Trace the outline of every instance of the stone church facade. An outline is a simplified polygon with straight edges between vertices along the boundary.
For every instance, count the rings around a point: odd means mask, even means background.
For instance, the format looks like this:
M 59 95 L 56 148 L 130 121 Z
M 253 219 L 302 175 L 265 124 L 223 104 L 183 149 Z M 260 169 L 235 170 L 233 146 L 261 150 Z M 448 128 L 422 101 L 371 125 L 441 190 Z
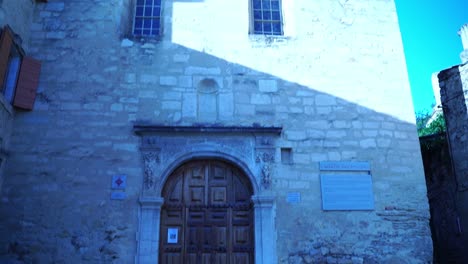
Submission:
M 8 46 L 3 72 L 9 81 L 12 57 L 19 56 L 21 64 L 15 86 L 4 86 L 0 98 L 1 143 L 0 262 L 13 263 L 427 263 L 433 259 L 426 189 L 399 26 L 393 1 L 219 0 L 156 0 L 14 1 L 2 0 L 0 4 L 0 22 L 2 27 L 1 52 Z M 37 84 L 32 80 L 24 69 L 39 73 Z M 24 87 L 29 91 L 21 102 Z M 21 55 L 11 55 L 15 47 Z

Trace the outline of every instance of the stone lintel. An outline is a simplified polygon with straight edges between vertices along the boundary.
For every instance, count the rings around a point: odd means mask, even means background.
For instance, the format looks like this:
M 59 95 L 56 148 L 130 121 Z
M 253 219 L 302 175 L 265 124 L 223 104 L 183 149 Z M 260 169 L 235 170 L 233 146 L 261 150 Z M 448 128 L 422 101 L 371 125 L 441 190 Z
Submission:
M 197 126 L 199 125 L 191 126 L 167 126 L 157 125 L 135 124 L 133 129 L 135 134 L 140 135 L 155 133 L 215 133 L 249 133 L 276 134 L 280 135 L 282 131 L 282 127 L 275 127 L 245 126 Z

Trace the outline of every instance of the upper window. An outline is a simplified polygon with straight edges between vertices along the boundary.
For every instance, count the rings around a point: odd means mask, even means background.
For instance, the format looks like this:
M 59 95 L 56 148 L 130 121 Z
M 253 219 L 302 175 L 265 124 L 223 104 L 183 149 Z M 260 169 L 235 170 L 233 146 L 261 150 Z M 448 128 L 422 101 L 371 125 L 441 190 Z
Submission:
M 136 4 L 133 28 L 133 35 L 137 36 L 154 37 L 160 35 L 161 27 L 161 0 L 137 0 Z
M 281 5 L 280 0 L 252 0 L 253 20 L 253 34 L 272 35 L 282 35 L 282 30 Z

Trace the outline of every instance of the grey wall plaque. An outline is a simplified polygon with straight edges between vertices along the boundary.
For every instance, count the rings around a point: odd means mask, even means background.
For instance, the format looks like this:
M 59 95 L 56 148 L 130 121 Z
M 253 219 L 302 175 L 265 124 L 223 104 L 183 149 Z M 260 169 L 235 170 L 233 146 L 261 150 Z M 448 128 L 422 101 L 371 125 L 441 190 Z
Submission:
M 287 194 L 287 196 L 286 200 L 288 203 L 295 204 L 299 203 L 301 200 L 301 194 L 298 192 L 291 192 Z
M 374 210 L 374 201 L 372 183 L 372 178 L 370 174 L 320 174 L 322 197 L 322 206 L 323 210 Z
M 368 162 L 362 162 L 342 161 L 338 161 L 336 162 L 330 161 L 319 162 L 319 167 L 321 171 L 370 171 L 370 163 Z

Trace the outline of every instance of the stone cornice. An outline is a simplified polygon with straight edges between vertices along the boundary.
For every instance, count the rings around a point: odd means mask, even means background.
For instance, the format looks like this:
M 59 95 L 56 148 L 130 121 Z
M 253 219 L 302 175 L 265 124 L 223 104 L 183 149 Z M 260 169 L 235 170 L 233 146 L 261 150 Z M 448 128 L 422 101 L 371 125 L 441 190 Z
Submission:
M 198 125 L 190 126 L 170 126 L 158 125 L 138 124 L 134 124 L 133 130 L 135 134 L 139 135 L 159 133 L 244 133 L 267 134 L 281 134 L 282 130 L 282 127 L 271 127 L 249 126 L 202 126 Z

